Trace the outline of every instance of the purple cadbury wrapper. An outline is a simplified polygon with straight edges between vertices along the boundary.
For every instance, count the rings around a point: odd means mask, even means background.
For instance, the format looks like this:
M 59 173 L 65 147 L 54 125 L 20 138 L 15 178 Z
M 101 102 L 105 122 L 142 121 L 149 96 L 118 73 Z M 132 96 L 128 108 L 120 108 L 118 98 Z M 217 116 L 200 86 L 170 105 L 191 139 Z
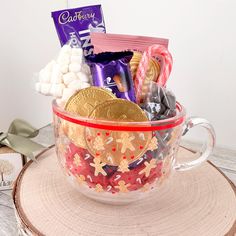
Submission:
M 109 90 L 119 98 L 126 99 L 136 103 L 136 100 L 133 82 L 130 70 L 129 63 L 134 53 L 130 51 L 126 51 L 124 52 L 107 52 L 91 55 L 87 57 L 87 62 L 89 65 L 91 70 L 93 81 L 93 86 L 103 87 Z
M 78 8 L 68 9 L 52 12 L 52 15 L 57 32 L 60 42 L 62 46 L 69 42 L 73 45 L 77 46 L 79 44 L 83 48 L 84 52 L 84 56 L 87 56 L 93 53 L 93 47 L 91 43 L 90 32 L 101 32 L 105 33 L 105 25 L 101 5 L 92 5 L 94 6 L 89 6 Z

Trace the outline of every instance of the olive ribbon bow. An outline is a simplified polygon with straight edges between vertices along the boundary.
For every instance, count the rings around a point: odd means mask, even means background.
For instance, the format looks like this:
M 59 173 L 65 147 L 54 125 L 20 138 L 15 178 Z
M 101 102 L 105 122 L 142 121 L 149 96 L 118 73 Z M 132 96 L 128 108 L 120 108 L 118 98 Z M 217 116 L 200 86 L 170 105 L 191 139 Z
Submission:
M 23 155 L 28 157 L 33 160 L 35 160 L 34 152 L 39 151 L 44 149 L 46 148 L 42 145 L 37 143 L 30 139 L 37 136 L 39 132 L 38 130 L 25 121 L 20 119 L 15 119 L 11 124 L 8 130 L 6 133 L 0 132 L 0 147 L 5 146 L 7 146 L 13 150 Z

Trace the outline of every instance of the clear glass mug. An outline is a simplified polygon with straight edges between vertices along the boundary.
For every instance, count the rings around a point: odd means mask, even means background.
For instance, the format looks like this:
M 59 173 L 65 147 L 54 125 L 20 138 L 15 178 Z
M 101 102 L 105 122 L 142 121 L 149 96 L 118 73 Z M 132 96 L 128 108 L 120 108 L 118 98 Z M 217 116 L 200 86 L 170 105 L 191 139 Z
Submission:
M 197 166 L 204 162 L 212 152 L 215 142 L 215 133 L 211 124 L 206 120 L 202 118 L 190 118 L 186 120 L 185 108 L 177 103 L 177 115 L 169 119 L 156 121 L 140 122 L 118 122 L 103 120 L 97 120 L 78 116 L 70 114 L 61 109 L 54 100 L 53 106 L 56 149 L 58 160 L 67 179 L 79 192 L 97 201 L 114 204 L 125 204 L 142 198 L 165 182 L 174 171 L 185 171 Z M 199 157 L 192 161 L 184 163 L 177 163 L 176 158 L 181 136 L 184 135 L 194 126 L 204 127 L 208 134 L 204 149 Z

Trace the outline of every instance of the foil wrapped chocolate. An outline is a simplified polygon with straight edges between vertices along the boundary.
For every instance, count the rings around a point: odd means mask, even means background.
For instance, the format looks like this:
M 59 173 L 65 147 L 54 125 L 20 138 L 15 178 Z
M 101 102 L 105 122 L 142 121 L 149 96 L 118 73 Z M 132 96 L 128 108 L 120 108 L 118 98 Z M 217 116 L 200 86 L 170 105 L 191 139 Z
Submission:
M 133 52 L 129 51 L 123 52 L 108 52 L 90 55 L 86 58 L 91 70 L 92 77 L 94 86 L 103 87 L 109 90 L 119 98 L 126 99 L 136 103 L 136 100 L 133 82 L 130 70 L 129 63 L 133 56 Z
M 146 114 L 151 121 L 162 120 L 170 118 L 176 115 L 176 98 L 174 94 L 170 91 L 165 88 L 158 85 L 154 82 L 150 82 L 149 86 L 150 87 L 146 88 L 145 94 L 144 101 L 141 105 L 142 109 L 146 112 Z M 163 156 L 168 155 L 170 151 L 171 146 L 168 144 L 172 137 L 173 133 L 173 129 L 166 129 L 164 130 L 158 130 L 153 132 L 153 135 L 157 137 L 158 143 L 158 148 L 152 152 L 153 158 L 160 160 L 162 160 Z
M 141 106 L 145 111 L 149 119 L 153 121 L 157 120 L 161 120 L 165 119 L 170 118 L 176 115 L 176 98 L 174 94 L 170 91 L 165 88 L 160 86 L 155 83 L 150 83 L 150 86 L 146 94 L 144 101 L 145 101 Z

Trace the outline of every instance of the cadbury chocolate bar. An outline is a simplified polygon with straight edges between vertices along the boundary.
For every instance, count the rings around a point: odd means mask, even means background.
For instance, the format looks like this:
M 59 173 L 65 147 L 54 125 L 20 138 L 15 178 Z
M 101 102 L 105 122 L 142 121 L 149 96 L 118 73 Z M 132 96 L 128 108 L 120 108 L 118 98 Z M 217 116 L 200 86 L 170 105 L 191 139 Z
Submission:
M 105 33 L 105 25 L 101 5 L 92 5 L 94 6 L 89 6 L 78 8 L 68 9 L 52 12 L 52 15 L 59 39 L 62 46 L 68 42 L 73 46 L 73 45 L 77 46 L 79 44 L 83 48 L 84 52 L 84 56 L 87 56 L 93 53 L 93 47 L 91 43 L 91 39 L 90 34 L 92 32 L 96 32 Z
M 91 71 L 93 80 L 93 86 L 103 87 L 109 90 L 113 93 L 119 98 L 127 99 L 133 102 L 136 102 L 135 92 L 130 70 L 129 63 L 134 53 L 130 51 L 126 51 L 124 52 L 108 52 L 91 55 L 87 57 L 87 61 L 90 66 Z

